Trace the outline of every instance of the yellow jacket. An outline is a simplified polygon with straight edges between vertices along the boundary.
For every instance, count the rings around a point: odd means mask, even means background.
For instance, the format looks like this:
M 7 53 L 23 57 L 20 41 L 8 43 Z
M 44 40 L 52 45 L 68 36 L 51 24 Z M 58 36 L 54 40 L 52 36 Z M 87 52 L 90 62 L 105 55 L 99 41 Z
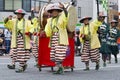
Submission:
M 17 41 L 17 33 L 18 29 L 23 35 L 25 35 L 24 39 L 25 41 L 24 48 L 26 49 L 30 49 L 30 38 L 27 34 L 26 36 L 25 33 L 30 32 L 32 28 L 31 26 L 31 22 L 25 19 L 21 19 L 20 21 L 16 19 L 12 20 L 10 20 L 6 23 L 4 25 L 5 27 L 12 31 L 12 37 L 11 44 L 11 48 L 16 48 L 17 46 L 16 42 L 17 43 L 16 39 Z M 25 26 L 24 24 L 25 22 Z M 24 21 L 24 22 L 23 23 L 23 21 Z M 18 23 L 18 24 L 17 25 L 17 23 Z M 23 27 L 23 25 L 24 25 L 24 26 Z M 25 27 L 25 28 L 24 29 L 24 27 Z
M 90 32 L 90 45 L 91 49 L 100 48 L 101 45 L 100 44 L 98 37 L 97 31 L 99 27 L 102 23 L 100 21 L 96 20 L 92 22 L 91 22 L 89 26 Z M 88 25 L 86 26 L 84 26 L 80 28 L 80 35 L 83 34 L 88 35 Z M 80 40 L 83 44 L 84 42 L 84 41 L 80 36 Z
M 32 23 L 33 28 L 32 26 L 33 29 L 31 29 L 31 32 L 35 34 L 37 34 L 33 36 L 33 42 L 38 44 L 38 38 L 39 40 L 38 35 L 40 32 L 40 26 L 37 18 L 33 18 L 32 21 L 33 25 Z
M 52 35 L 52 30 L 54 32 L 58 31 L 59 35 L 59 44 L 66 45 L 70 44 L 68 42 L 68 36 L 66 26 L 67 28 L 68 17 L 65 16 L 64 12 L 63 12 L 58 16 L 60 17 L 53 18 L 49 18 L 47 21 L 47 23 L 45 27 L 45 30 L 47 37 L 51 37 Z M 57 31 L 56 27 L 54 30 L 50 29 L 54 27 L 55 25 L 58 29 Z
M 31 32 L 39 32 L 40 30 L 40 26 L 38 22 L 38 19 L 37 18 L 33 18 L 32 21 L 33 24 L 30 25 L 34 27 L 31 27 L 34 29 L 31 29 Z

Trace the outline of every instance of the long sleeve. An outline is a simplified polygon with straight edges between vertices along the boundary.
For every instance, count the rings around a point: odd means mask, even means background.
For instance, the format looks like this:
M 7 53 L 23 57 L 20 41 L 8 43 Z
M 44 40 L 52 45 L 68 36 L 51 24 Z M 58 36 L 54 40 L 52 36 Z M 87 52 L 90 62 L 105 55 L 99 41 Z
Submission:
M 45 32 L 48 38 L 49 37 L 52 35 L 51 25 L 50 27 L 51 19 L 51 18 L 47 20 L 47 23 L 45 27 Z
M 101 22 L 97 20 L 96 20 L 90 23 L 90 25 L 91 29 L 90 27 L 91 31 L 91 36 L 93 34 L 97 34 L 98 29 L 100 26 L 101 24 L 102 26 L 102 22 Z
M 5 24 L 4 22 L 4 26 L 11 31 L 12 31 L 14 25 L 14 21 L 12 20 L 8 20 Z
M 100 48 L 101 44 L 100 46 L 100 42 L 98 38 L 98 32 L 97 34 L 98 29 L 102 23 L 100 21 L 96 20 L 94 21 L 91 23 L 90 24 L 91 39 L 91 49 Z
M 69 15 L 68 13 L 67 16 L 68 14 L 67 18 L 64 12 L 63 11 L 59 17 L 58 23 L 57 26 L 59 28 L 65 29 L 67 26 Z
M 31 33 L 38 32 L 40 29 L 39 22 L 38 24 L 38 19 L 37 18 L 33 18 L 32 21 L 33 24 L 31 24 L 31 31 L 30 29 Z
M 83 33 L 83 25 L 80 29 L 80 33 L 79 38 L 80 38 L 80 42 L 83 43 L 84 41 L 81 36 Z

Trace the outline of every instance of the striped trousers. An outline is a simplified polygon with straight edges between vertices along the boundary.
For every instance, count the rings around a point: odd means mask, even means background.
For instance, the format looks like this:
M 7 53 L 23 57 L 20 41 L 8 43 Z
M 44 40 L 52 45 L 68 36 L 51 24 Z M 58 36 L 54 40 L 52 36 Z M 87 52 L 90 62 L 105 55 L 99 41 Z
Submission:
M 90 59 L 92 62 L 99 62 L 100 58 L 100 56 L 99 49 L 95 48 L 97 49 L 90 49 L 90 45 L 89 41 L 85 41 L 83 45 L 83 49 L 81 54 L 81 58 L 82 62 L 89 62 Z
M 58 63 L 62 62 L 66 57 L 66 53 L 67 47 L 66 45 L 61 45 L 59 44 L 59 40 L 58 33 L 54 33 L 52 37 L 51 38 L 51 46 L 50 55 L 50 59 L 55 62 Z
M 34 43 L 32 49 L 32 53 L 35 58 L 36 64 L 38 61 L 38 44 L 36 43 Z
M 24 41 L 22 36 L 20 35 L 18 35 L 17 38 L 17 47 L 16 48 L 12 48 L 10 51 L 10 55 L 13 61 L 15 62 L 19 62 L 20 66 L 24 66 L 30 57 L 30 51 L 28 49 L 24 49 Z

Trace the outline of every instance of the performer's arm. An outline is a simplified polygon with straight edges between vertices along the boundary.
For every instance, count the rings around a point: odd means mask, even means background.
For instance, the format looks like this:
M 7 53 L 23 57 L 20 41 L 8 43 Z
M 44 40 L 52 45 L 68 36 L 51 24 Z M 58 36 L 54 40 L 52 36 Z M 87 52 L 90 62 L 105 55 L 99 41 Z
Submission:
M 31 18 L 33 19 L 35 17 L 34 10 L 33 8 L 31 11 Z
M 4 22 L 4 26 L 11 31 L 12 31 L 13 27 L 13 23 L 14 21 L 13 20 L 9 20 L 9 18 L 5 18 Z
M 62 8 L 64 12 L 66 17 L 68 16 L 68 12 L 64 6 L 61 2 L 59 2 L 60 6 L 60 8 Z

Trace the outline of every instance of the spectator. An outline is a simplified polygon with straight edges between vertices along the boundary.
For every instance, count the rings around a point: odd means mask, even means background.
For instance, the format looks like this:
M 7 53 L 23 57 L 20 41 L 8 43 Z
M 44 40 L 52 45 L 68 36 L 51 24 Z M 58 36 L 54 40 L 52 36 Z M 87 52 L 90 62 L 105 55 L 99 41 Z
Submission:
M 75 44 L 75 51 L 77 56 L 80 56 L 81 54 L 80 49 L 81 51 L 81 44 L 79 38 L 79 33 L 81 32 L 77 31 L 76 31 Z
M 11 34 L 9 30 L 7 29 L 4 30 L 5 40 L 5 44 L 6 54 L 8 54 L 10 50 L 11 40 Z
M 1 29 L 0 32 L 0 56 L 2 56 L 4 52 L 3 51 L 4 39 L 4 35 Z

